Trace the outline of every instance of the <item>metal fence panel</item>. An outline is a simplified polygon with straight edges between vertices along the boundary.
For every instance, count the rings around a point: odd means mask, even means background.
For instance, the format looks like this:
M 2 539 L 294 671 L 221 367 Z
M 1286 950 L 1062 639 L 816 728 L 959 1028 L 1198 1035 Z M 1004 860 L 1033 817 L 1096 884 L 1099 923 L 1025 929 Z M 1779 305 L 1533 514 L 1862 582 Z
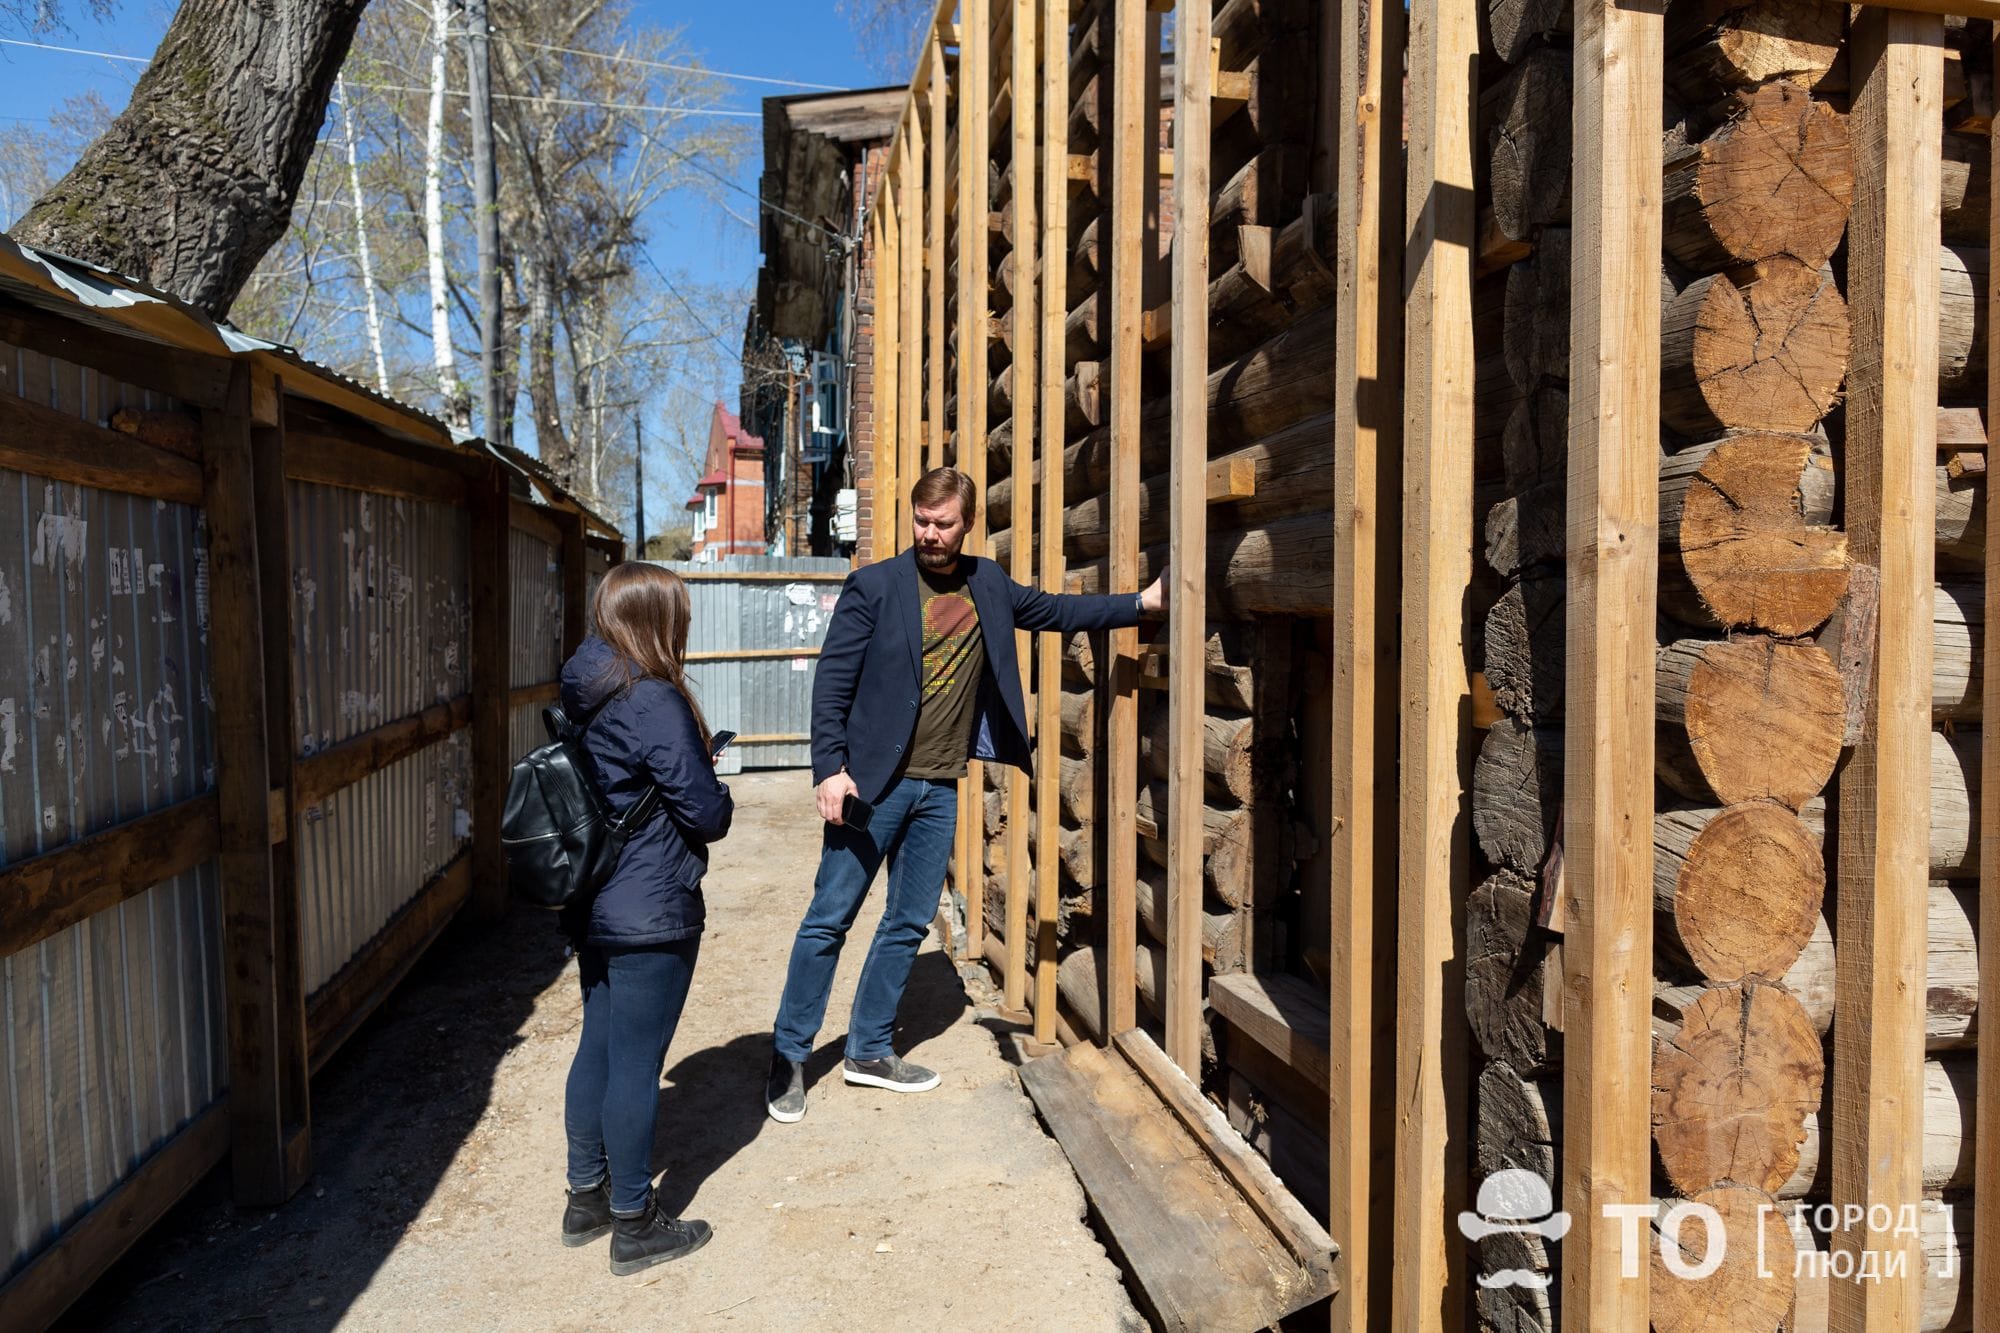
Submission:
M 452 506 L 299 482 L 291 486 L 297 736 L 304 757 L 463 694 L 469 689 L 468 513 Z M 470 800 L 470 734 L 461 732 L 301 812 L 298 867 L 308 992 L 330 980 L 468 839 Z
M 516 688 L 554 681 L 562 662 L 561 644 L 564 609 L 560 551 L 532 534 L 512 528 L 509 549 L 509 589 L 511 628 L 510 686 Z
M 45 853 L 107 827 L 202 794 L 214 786 L 213 716 L 207 694 L 206 553 L 196 509 L 0 470 L 0 696 L 0 865 Z M 0 1275 L 15 1271 L 219 1095 L 226 1076 L 219 962 L 219 905 L 213 867 L 204 867 L 135 896 L 0 962 L 0 1049 L 7 1062 L 0 1109 L 0 1200 L 7 1248 Z M 98 424 L 122 407 L 171 409 L 172 401 L 55 359 L 0 344 L 0 389 Z
M 703 654 L 779 654 L 689 661 L 688 678 L 712 727 L 739 731 L 745 738 L 727 751 L 718 771 L 728 774 L 751 768 L 801 767 L 810 765 L 810 704 L 819 648 L 849 562 L 843 559 L 735 556 L 710 564 L 671 562 L 666 566 L 688 576 L 692 611 L 688 648 L 692 660 Z M 732 580 L 732 574 L 761 576 Z

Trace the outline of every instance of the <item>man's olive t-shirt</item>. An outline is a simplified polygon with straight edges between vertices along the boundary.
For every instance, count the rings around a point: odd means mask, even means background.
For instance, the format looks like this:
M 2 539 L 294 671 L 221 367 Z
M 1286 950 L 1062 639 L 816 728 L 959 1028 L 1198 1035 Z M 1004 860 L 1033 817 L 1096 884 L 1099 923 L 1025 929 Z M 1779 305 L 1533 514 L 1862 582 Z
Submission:
M 919 718 L 902 775 L 933 779 L 955 779 L 966 774 L 980 682 L 985 670 L 986 656 L 977 612 L 967 584 L 965 560 L 951 573 L 936 573 L 918 565 L 921 605 L 922 691 Z

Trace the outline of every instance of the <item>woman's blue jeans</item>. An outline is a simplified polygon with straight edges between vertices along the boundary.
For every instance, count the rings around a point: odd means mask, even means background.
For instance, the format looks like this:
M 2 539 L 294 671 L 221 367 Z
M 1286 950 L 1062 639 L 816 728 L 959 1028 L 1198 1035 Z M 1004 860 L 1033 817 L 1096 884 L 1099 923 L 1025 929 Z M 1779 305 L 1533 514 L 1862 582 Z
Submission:
M 957 818 L 957 787 L 953 781 L 903 777 L 877 802 L 868 833 L 828 823 L 812 901 L 796 936 L 774 1032 L 774 1049 L 789 1061 L 805 1062 L 823 1021 L 841 948 L 879 867 L 886 858 L 889 866 L 887 901 L 860 978 L 849 1021 L 846 1055 L 857 1062 L 890 1056 L 896 1012 L 916 954 L 936 914 L 945 872 L 952 855 Z
M 613 1211 L 631 1216 L 647 1208 L 652 1184 L 652 1151 L 663 1061 L 682 1012 L 699 952 L 699 936 L 667 944 L 626 948 L 581 947 L 579 957 L 584 1013 L 579 1045 L 567 1080 L 565 1118 L 568 1147 L 568 1182 L 574 1191 L 592 1188 L 609 1176 Z

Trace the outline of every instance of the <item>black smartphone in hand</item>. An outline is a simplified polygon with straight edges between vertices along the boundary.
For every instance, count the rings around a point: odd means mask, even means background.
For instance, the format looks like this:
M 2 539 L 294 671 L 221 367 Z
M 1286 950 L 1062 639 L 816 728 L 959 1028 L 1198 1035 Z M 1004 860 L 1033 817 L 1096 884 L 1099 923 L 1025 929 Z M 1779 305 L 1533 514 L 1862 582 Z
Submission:
M 874 806 L 853 793 L 843 796 L 841 811 L 842 824 L 859 832 L 866 832 L 873 815 Z
M 739 734 L 735 731 L 726 729 L 714 733 L 711 738 L 711 758 L 718 756 Z

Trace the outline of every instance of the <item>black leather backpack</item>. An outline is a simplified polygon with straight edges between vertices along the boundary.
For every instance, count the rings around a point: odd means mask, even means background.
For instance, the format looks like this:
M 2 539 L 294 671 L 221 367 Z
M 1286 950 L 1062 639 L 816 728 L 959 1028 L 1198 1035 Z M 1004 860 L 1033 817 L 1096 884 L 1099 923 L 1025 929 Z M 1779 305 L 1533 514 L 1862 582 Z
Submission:
M 586 900 L 609 879 L 631 834 L 651 818 L 659 806 L 659 789 L 653 785 L 622 815 L 614 817 L 590 775 L 581 739 L 596 714 L 623 690 L 598 703 L 573 725 L 559 706 L 543 709 L 543 719 L 551 741 L 529 752 L 513 766 L 500 826 L 512 890 L 530 904 L 555 911 Z

